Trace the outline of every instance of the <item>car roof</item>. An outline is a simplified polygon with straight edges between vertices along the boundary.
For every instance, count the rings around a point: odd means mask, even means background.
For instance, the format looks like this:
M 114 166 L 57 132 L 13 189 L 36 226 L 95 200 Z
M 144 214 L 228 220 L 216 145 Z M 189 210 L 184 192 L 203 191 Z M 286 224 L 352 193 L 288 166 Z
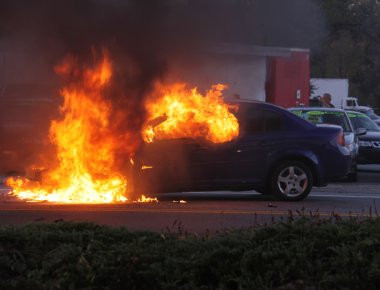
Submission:
M 258 109 L 265 109 L 267 108 L 272 110 L 270 111 L 275 111 L 280 112 L 280 113 L 285 115 L 293 124 L 297 124 L 297 126 L 301 126 L 304 128 L 310 128 L 315 127 L 315 125 L 301 118 L 300 118 L 293 113 L 282 107 L 266 102 L 254 100 L 240 99 L 235 99 L 232 98 L 228 99 L 223 99 L 228 103 L 235 104 L 240 105 L 238 104 L 247 105 L 258 105 L 261 107 Z
M 366 114 L 360 111 L 348 110 L 346 110 L 347 113 L 354 114 L 360 114 L 365 116 L 369 118 Z
M 223 100 L 229 103 L 233 103 L 246 104 L 268 104 L 272 105 L 272 104 L 262 101 L 257 100 L 243 99 L 227 98 L 226 98 Z
M 243 99 L 225 98 L 224 101 L 228 103 L 239 104 L 247 105 L 252 104 L 262 105 L 264 106 L 281 109 L 286 111 L 287 110 L 283 108 L 274 104 L 262 101 L 257 100 Z
M 374 111 L 373 110 L 372 108 L 364 107 L 365 108 L 361 108 L 351 109 L 351 111 L 362 112 Z
M 345 112 L 345 110 L 336 108 L 317 107 L 290 107 L 292 108 L 288 108 L 288 110 L 298 110 L 311 111 L 316 110 L 323 111 L 340 112 Z
M 253 103 L 268 104 L 268 103 L 261 101 L 257 100 L 245 99 L 227 98 L 223 99 L 227 102 L 232 103 Z

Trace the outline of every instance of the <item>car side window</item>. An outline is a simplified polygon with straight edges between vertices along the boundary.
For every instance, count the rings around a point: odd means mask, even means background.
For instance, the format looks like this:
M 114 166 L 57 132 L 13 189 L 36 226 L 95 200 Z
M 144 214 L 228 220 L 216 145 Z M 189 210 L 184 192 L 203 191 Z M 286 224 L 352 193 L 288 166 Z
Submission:
M 282 117 L 280 114 L 272 111 L 269 111 L 265 110 L 264 112 L 265 128 L 265 132 L 276 132 L 281 131 L 283 126 Z
M 249 134 L 256 133 L 262 133 L 277 132 L 282 130 L 283 124 L 281 114 L 272 111 L 266 110 L 261 110 L 256 109 L 248 111 L 246 116 L 245 121 L 244 131 Z
M 256 110 L 251 110 L 246 117 L 245 127 L 245 131 L 248 133 L 259 133 L 264 132 L 265 125 L 263 115 L 263 111 L 261 111 L 254 109 Z

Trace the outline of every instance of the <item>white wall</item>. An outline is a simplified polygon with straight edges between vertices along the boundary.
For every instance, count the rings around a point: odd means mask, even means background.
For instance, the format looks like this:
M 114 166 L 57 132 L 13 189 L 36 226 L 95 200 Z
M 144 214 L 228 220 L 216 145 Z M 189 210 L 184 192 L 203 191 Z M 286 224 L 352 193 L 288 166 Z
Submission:
M 222 83 L 226 84 L 230 87 L 225 91 L 224 97 L 229 98 L 236 94 L 242 99 L 248 99 L 265 101 L 266 97 L 265 91 L 266 71 L 266 58 L 261 56 L 239 57 L 225 55 L 221 56 L 205 58 L 201 61 L 193 62 L 177 62 L 169 68 L 170 73 L 168 79 L 171 81 L 183 81 L 188 82 L 194 86 L 198 86 L 201 90 L 210 88 L 211 84 Z
M 319 96 L 323 96 L 323 94 L 327 93 L 331 94 L 332 98 L 332 104 L 336 107 L 341 107 L 343 99 L 348 97 L 349 87 L 349 83 L 348 79 L 338 79 L 312 78 L 310 83 L 314 86 L 314 91 L 311 97 Z

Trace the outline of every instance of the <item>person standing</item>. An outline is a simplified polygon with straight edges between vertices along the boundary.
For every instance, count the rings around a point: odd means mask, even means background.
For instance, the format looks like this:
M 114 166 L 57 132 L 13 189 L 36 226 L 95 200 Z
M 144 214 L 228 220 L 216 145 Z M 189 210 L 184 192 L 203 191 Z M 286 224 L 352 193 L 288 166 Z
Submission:
M 327 93 L 326 93 L 322 96 L 321 100 L 322 102 L 322 106 L 324 107 L 331 108 L 335 108 L 335 106 L 331 103 L 332 99 L 331 94 Z

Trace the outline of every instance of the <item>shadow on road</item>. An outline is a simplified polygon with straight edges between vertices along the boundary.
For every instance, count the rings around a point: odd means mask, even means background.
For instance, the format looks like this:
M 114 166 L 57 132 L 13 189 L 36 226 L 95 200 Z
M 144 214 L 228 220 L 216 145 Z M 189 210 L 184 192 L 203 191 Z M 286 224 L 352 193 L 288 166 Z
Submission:
M 269 195 L 260 194 L 254 191 L 241 193 L 242 192 L 231 192 L 190 192 L 174 193 L 156 194 L 157 198 L 161 201 L 177 201 L 181 200 L 190 201 L 278 201 L 273 197 Z

